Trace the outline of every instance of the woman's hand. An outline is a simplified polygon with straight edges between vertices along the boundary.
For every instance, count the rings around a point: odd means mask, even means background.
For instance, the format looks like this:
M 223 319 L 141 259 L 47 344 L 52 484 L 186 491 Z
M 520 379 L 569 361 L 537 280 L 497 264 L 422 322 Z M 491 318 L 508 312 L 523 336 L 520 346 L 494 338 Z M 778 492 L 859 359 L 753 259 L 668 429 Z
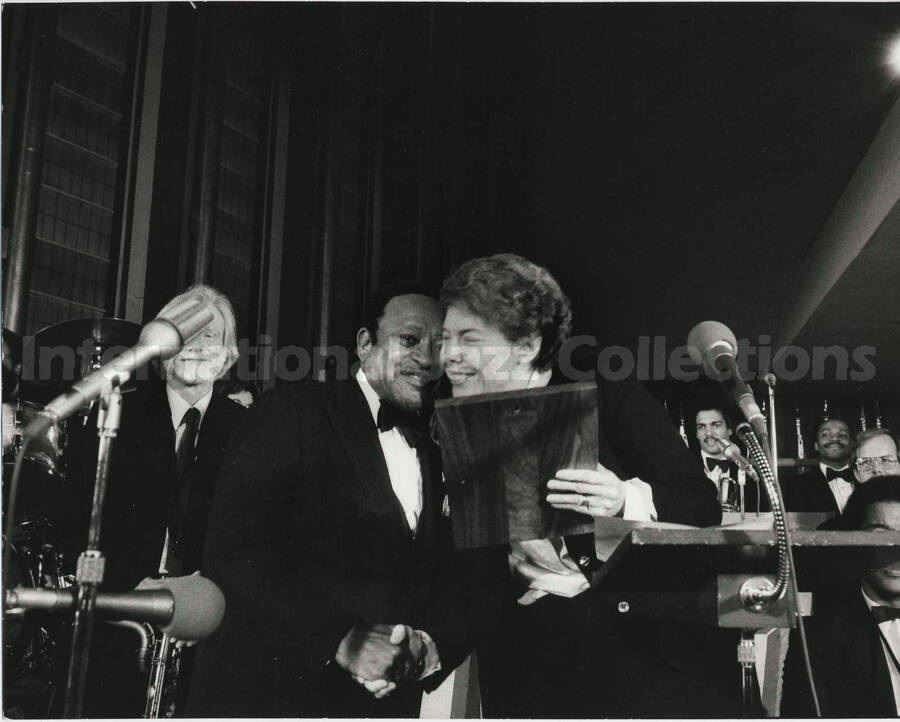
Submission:
M 595 518 L 612 517 L 620 514 L 624 507 L 626 492 L 626 483 L 598 462 L 596 470 L 578 469 L 564 469 L 557 472 L 555 478 L 549 481 L 547 485 L 549 492 L 545 500 L 557 510 L 579 512 Z

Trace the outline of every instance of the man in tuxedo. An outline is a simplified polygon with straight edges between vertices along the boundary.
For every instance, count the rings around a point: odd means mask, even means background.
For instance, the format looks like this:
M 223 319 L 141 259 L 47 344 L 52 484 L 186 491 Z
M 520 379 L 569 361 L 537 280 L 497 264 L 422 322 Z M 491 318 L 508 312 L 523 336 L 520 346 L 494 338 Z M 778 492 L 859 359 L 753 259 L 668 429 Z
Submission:
M 895 562 L 866 576 L 859 584 L 831 596 L 834 600 L 824 612 L 815 614 L 806 624 L 806 634 L 815 686 L 823 717 L 897 717 L 900 712 L 900 563 Z M 843 517 L 843 529 L 893 533 L 895 537 L 900 530 L 900 476 L 885 476 L 872 479 L 856 488 L 846 506 Z M 792 630 L 785 664 L 781 716 L 813 717 L 814 710 L 797 630 Z
M 213 383 L 227 372 L 238 357 L 234 314 L 228 298 L 208 286 L 196 285 L 173 299 L 160 311 L 160 315 L 194 298 L 211 305 L 215 317 L 202 332 L 163 364 L 165 381 L 143 380 L 134 390 L 124 393 L 120 427 L 114 443 L 104 509 L 100 545 L 106 558 L 103 591 L 122 591 L 155 585 L 154 579 L 186 575 L 202 570 L 201 560 L 208 513 L 225 448 L 242 421 L 244 408 L 221 395 L 213 393 Z M 87 715 L 105 717 L 135 717 L 143 712 L 147 681 L 135 661 L 140 639 L 132 630 L 101 624 L 95 627 L 85 707 Z M 96 412 L 79 434 L 70 464 L 70 480 L 79 486 L 85 518 L 89 510 L 97 456 Z M 192 650 L 184 653 L 176 707 L 182 712 L 190 676 Z M 84 547 L 86 527 L 79 525 L 79 549 Z
M 900 462 L 898 462 L 898 449 L 896 441 L 893 435 L 888 429 L 871 429 L 860 432 L 857 436 L 857 457 L 854 472 L 856 479 L 860 484 L 878 476 L 895 475 L 900 473 Z
M 838 515 L 842 513 L 845 505 L 856 484 L 856 480 L 851 463 L 855 454 L 849 425 L 843 418 L 831 417 L 822 421 L 817 428 L 814 446 L 819 456 L 819 464 L 815 469 L 793 480 L 793 484 L 784 490 L 787 510 L 794 512 L 832 512 Z
M 371 305 L 375 312 L 356 337 L 360 368 L 352 378 L 324 383 L 296 383 L 262 395 L 250 409 L 247 432 L 224 466 L 210 521 L 206 570 L 225 592 L 228 607 L 221 628 L 201 645 L 196 682 L 188 708 L 190 716 L 317 717 L 417 717 L 423 686 L 435 684 L 460 662 L 468 645 L 463 614 L 447 575 L 452 559 L 452 541 L 442 509 L 443 492 L 437 448 L 425 431 L 420 412 L 439 369 L 435 346 L 442 330 L 436 300 L 416 292 L 388 292 Z
M 758 510 L 768 510 L 768 503 L 758 504 L 761 494 L 758 484 L 723 453 L 723 444 L 732 443 L 733 433 L 730 422 L 722 408 L 712 407 L 698 410 L 695 416 L 696 437 L 700 448 L 700 459 L 705 474 L 715 486 L 719 500 L 724 510 L 735 511 L 740 510 L 740 481 L 744 481 L 744 509 L 748 512 L 754 512 Z

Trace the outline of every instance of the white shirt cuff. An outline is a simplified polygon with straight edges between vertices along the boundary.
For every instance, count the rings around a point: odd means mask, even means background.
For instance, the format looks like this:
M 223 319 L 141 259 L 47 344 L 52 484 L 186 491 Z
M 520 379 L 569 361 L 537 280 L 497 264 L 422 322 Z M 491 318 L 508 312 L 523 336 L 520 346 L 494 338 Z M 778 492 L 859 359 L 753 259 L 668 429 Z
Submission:
M 619 544 L 630 532 L 634 528 L 644 522 L 658 521 L 657 511 L 653 502 L 652 487 L 636 477 L 625 481 L 626 493 L 621 522 L 617 519 L 597 519 L 598 524 L 595 528 L 595 554 L 598 559 L 605 562 Z
M 625 500 L 623 510 L 623 518 L 632 521 L 656 521 L 658 517 L 654 503 L 652 489 L 650 485 L 636 477 L 625 481 L 626 487 Z
M 420 637 L 426 649 L 426 654 L 422 673 L 419 675 L 418 680 L 422 680 L 441 669 L 441 663 L 436 645 L 432 638 L 425 632 L 421 630 L 414 630 Z

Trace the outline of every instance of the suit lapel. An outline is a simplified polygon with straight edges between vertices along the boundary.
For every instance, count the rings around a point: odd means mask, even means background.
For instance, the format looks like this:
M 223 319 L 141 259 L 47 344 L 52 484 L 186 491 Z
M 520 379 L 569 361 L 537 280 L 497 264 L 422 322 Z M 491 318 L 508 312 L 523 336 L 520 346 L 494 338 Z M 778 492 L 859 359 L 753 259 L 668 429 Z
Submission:
M 227 421 L 223 418 L 224 405 L 232 402 L 214 391 L 198 432 L 196 451 L 196 467 L 206 463 L 212 458 L 219 458 L 224 446 L 224 441 L 229 430 L 223 427 Z
M 353 467 L 363 495 L 374 512 L 378 515 L 390 518 L 391 522 L 411 533 L 401 505 L 393 491 L 384 456 L 372 415 L 361 389 L 355 380 L 334 384 L 332 402 L 326 409 L 336 435 L 350 462 Z
M 422 493 L 423 505 L 419 520 L 417 535 L 417 541 L 426 553 L 434 546 L 438 530 L 442 507 L 443 492 L 439 458 L 439 451 L 429 438 L 421 442 L 419 455 L 423 484 Z

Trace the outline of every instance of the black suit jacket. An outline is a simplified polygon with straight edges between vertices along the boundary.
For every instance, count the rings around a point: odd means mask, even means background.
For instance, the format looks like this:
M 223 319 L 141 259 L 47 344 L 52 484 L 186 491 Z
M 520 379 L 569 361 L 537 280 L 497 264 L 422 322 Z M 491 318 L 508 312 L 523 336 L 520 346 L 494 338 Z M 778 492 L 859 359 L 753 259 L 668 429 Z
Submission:
M 717 490 L 698 467 L 694 457 L 684 444 L 662 407 L 639 383 L 631 381 L 613 382 L 597 377 L 599 462 L 623 479 L 637 477 L 651 486 L 659 521 L 701 526 L 710 526 L 721 522 L 721 509 L 717 500 Z M 575 560 L 591 559 L 589 563 L 580 565 L 589 578 L 599 565 L 593 553 L 593 534 L 566 537 L 567 547 Z
M 805 624 L 812 668 L 821 709 L 823 716 L 856 718 L 898 716 L 887 664 L 877 627 L 863 600 L 859 587 L 840 591 L 834 605 L 824 612 L 814 615 Z M 814 712 L 801 651 L 798 630 L 792 630 L 784 670 L 781 715 L 792 717 L 813 717 Z
M 823 512 L 840 513 L 837 503 L 825 477 L 818 464 L 805 474 L 798 474 L 791 481 L 790 485 L 783 490 L 787 510 L 791 512 Z
M 103 591 L 122 591 L 133 589 L 144 577 L 157 577 L 170 514 L 175 471 L 175 436 L 164 383 L 149 382 L 124 395 L 119 432 L 114 442 L 103 516 L 100 547 L 106 559 Z M 185 476 L 189 478 L 183 545 L 183 574 L 200 569 L 208 514 L 220 466 L 231 437 L 238 433 L 246 409 L 223 396 L 214 392 L 198 432 L 194 461 Z M 147 682 L 137 663 L 138 636 L 131 631 L 104 624 L 95 625 L 84 710 L 87 717 L 133 717 L 141 715 Z M 76 493 L 77 516 L 69 522 L 67 546 L 73 556 L 85 547 L 97 456 L 96 412 L 85 425 L 72 427 L 68 479 Z M 179 694 L 185 693 L 189 686 L 191 654 L 184 654 Z M 66 659 L 66 652 L 62 647 L 57 658 Z M 65 674 L 65 665 L 60 665 L 59 674 Z
M 146 576 L 157 576 L 169 518 L 175 472 L 175 434 L 163 382 L 147 382 L 124 396 L 120 428 L 114 443 L 104 509 L 100 546 L 107 559 L 103 589 L 112 591 L 132 589 Z M 208 514 L 222 459 L 232 434 L 238 430 L 245 413 L 244 407 L 214 392 L 198 433 L 195 459 L 188 471 L 190 481 L 183 546 L 184 574 L 200 569 Z M 77 470 L 73 478 L 80 488 L 82 522 L 79 526 L 80 548 L 84 548 L 97 456 L 96 412 L 83 428 L 78 429 Z
M 378 704 L 331 661 L 344 635 L 357 623 L 404 623 L 427 632 L 437 644 L 444 672 L 448 674 L 463 657 L 468 644 L 452 586 L 441 583 L 453 553 L 447 520 L 442 515 L 443 492 L 436 446 L 427 438 L 421 450 L 424 504 L 415 536 L 411 533 L 402 508 L 393 491 L 371 412 L 355 379 L 347 382 L 294 384 L 263 395 L 252 407 L 245 436 L 224 465 L 211 515 L 207 547 L 207 571 L 226 593 L 227 611 L 221 628 L 201 646 L 188 712 L 190 716 L 375 716 L 392 713 L 384 704 Z

